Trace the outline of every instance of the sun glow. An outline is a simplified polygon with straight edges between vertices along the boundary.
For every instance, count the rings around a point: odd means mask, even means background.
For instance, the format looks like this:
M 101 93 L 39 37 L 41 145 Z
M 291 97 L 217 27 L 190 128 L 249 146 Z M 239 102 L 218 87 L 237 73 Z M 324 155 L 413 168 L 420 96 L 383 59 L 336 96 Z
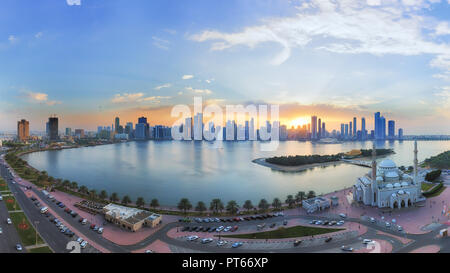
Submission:
M 308 124 L 309 121 L 307 117 L 299 117 L 295 119 L 290 122 L 290 127 L 294 126 L 296 129 L 299 125 L 300 127 L 307 124 Z

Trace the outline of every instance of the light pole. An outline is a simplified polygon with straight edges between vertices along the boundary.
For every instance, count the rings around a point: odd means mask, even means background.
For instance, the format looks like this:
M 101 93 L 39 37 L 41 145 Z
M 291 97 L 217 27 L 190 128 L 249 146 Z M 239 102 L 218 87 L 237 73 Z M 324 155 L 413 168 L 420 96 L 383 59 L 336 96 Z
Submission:
M 38 239 L 38 232 L 37 229 L 38 231 L 37 227 L 38 223 L 39 225 L 39 221 L 34 221 L 35 225 L 35 245 L 39 244 L 37 243 Z

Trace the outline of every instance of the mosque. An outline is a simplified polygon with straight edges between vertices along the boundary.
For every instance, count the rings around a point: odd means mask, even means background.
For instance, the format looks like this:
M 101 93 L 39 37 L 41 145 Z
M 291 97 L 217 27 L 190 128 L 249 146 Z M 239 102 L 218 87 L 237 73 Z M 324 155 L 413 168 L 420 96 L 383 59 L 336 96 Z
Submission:
M 417 140 L 414 144 L 414 169 L 412 177 L 398 169 L 395 163 L 389 159 L 382 160 L 377 167 L 376 156 L 376 149 L 374 143 L 372 150 L 372 171 L 362 177 L 358 178 L 353 188 L 353 198 L 355 202 L 361 202 L 365 205 L 374 206 L 380 208 L 397 208 L 408 207 L 423 199 L 421 192 L 421 183 L 418 179 L 417 174 L 418 170 L 417 149 Z

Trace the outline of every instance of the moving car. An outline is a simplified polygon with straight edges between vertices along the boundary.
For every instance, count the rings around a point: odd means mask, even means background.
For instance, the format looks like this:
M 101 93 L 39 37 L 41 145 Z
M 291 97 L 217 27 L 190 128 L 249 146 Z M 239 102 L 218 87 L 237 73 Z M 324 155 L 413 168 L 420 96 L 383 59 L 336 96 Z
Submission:
M 346 214 L 342 213 L 338 215 L 342 218 L 346 218 L 348 216 Z
M 342 246 L 341 249 L 341 250 L 351 252 L 353 251 L 353 248 L 351 247 L 346 246 Z
M 295 239 L 294 244 L 295 247 L 301 244 L 302 241 L 300 240 L 296 240 Z
M 371 223 L 375 223 L 376 222 L 375 218 L 371 217 L 370 220 Z
M 211 238 L 205 238 L 201 240 L 202 245 L 203 244 L 206 244 L 211 242 L 214 240 Z
M 6 218 L 8 219 L 6 220 L 7 224 L 11 225 L 12 223 L 12 222 L 10 218 Z
M 187 240 L 190 241 L 194 241 L 198 239 L 199 237 L 196 235 L 191 236 L 187 237 Z
M 2 232 L 2 228 L 0 226 L 0 234 L 4 233 Z
M 82 225 L 86 225 L 87 224 L 87 220 L 85 217 L 81 222 Z
M 20 244 L 16 244 L 16 250 L 18 251 L 22 251 L 22 246 Z
M 363 244 L 368 244 L 372 242 L 372 240 L 368 239 L 363 239 Z
M 283 225 L 287 225 L 288 223 L 287 219 L 286 221 L 285 219 L 283 222 Z
M 332 240 L 332 237 L 329 237 L 324 241 L 328 243 L 329 242 Z
M 104 233 L 103 232 L 103 227 L 100 227 L 97 232 L 100 234 Z

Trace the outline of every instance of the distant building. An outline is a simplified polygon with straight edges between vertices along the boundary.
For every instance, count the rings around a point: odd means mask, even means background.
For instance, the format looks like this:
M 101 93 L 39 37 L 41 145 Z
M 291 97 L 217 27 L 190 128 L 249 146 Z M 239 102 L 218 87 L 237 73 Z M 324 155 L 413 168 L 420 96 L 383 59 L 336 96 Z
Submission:
M 117 133 L 119 133 L 120 120 L 119 117 L 116 117 L 115 120 L 115 130 L 113 130 Z
M 302 201 L 302 205 L 305 210 L 309 213 L 313 213 L 317 211 L 322 211 L 326 209 L 331 207 L 331 200 L 328 198 L 319 196 L 319 197 L 312 198 L 305 200 Z
M 83 138 L 85 137 L 85 133 L 84 129 L 75 129 L 75 137 L 79 138 Z
M 355 137 L 357 134 L 357 119 L 355 116 L 353 119 L 353 136 Z
M 59 139 L 58 132 L 58 118 L 56 117 L 50 117 L 48 122 L 49 138 L 50 141 L 56 141 Z
M 395 139 L 395 121 L 393 120 L 389 120 L 388 123 L 388 138 L 391 139 Z
M 161 223 L 162 216 L 151 212 L 134 208 L 127 207 L 114 204 L 109 204 L 103 208 L 103 212 L 107 221 L 115 224 L 125 229 L 130 231 L 135 232 L 146 226 L 151 227 L 155 227 Z
M 398 130 L 398 138 L 399 140 L 403 140 L 403 130 L 404 129 L 400 128 Z
M 22 119 L 22 120 L 18 122 L 17 133 L 18 139 L 21 141 L 26 141 L 29 137 L 29 121 Z
M 70 128 L 66 128 L 65 131 L 65 135 L 67 136 L 71 136 L 72 134 L 72 129 Z
M 317 140 L 317 116 L 312 116 L 311 119 L 311 139 L 315 140 L 316 138 Z

